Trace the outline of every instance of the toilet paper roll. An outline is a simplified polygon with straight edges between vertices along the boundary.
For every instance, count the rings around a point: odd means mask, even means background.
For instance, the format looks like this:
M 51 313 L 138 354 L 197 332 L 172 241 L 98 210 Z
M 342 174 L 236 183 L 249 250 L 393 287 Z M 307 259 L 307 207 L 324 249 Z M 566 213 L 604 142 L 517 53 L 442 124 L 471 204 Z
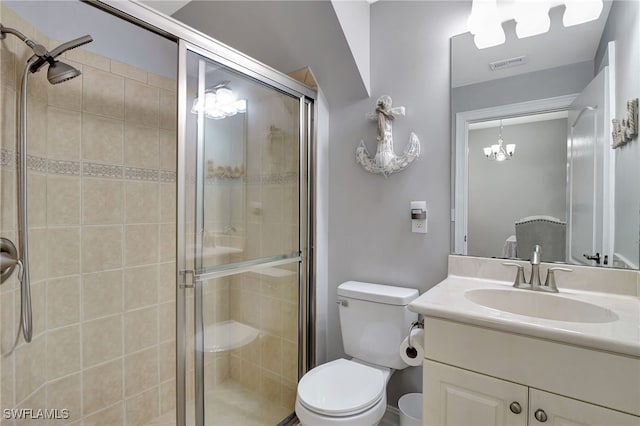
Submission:
M 424 350 L 423 346 L 424 336 L 424 329 L 420 328 L 414 328 L 411 332 L 411 341 L 413 348 L 409 348 L 409 341 L 408 337 L 403 340 L 399 350 L 401 358 L 404 362 L 410 366 L 417 366 L 421 365 L 424 358 Z

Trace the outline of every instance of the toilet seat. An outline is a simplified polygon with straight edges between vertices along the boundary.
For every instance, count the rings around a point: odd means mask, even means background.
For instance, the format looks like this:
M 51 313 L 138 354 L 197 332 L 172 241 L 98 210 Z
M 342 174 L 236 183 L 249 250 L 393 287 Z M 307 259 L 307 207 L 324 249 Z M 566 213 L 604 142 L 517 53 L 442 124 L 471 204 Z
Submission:
M 385 396 L 386 384 L 386 378 L 381 370 L 346 359 L 339 359 L 316 367 L 303 376 L 298 385 L 297 397 L 299 403 L 312 412 L 327 416 L 349 416 L 363 412 L 376 405 Z

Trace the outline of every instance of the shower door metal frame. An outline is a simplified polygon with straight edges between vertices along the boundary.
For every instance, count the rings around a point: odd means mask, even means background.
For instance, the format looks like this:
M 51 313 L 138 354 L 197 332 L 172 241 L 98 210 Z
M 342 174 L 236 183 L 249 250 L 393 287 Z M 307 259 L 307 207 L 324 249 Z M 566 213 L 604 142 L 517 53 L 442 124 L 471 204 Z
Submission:
M 202 290 L 203 283 L 208 280 L 286 264 L 298 264 L 299 309 L 298 316 L 298 377 L 302 376 L 311 366 L 312 325 L 316 323 L 309 317 L 313 313 L 310 287 L 312 283 L 312 258 L 313 224 L 311 195 L 313 194 L 312 179 L 313 162 L 312 151 L 315 121 L 314 99 L 289 87 L 274 83 L 273 79 L 265 80 L 251 70 L 239 65 L 220 53 L 179 40 L 179 87 L 183 89 L 179 98 L 179 105 L 187 105 L 186 93 L 187 81 L 187 56 L 191 52 L 242 74 L 247 78 L 268 86 L 274 90 L 298 99 L 299 103 L 299 248 L 298 253 L 284 254 L 272 257 L 255 259 L 235 264 L 230 268 L 215 268 L 211 271 L 203 270 L 196 254 L 193 265 L 187 265 L 185 238 L 186 224 L 188 213 L 184 195 L 192 182 L 187 174 L 188 167 L 186 131 L 187 108 L 179 109 L 178 132 L 178 192 L 184 193 L 180 199 L 184 204 L 178 204 L 178 257 L 177 266 L 183 280 L 179 286 L 177 298 L 178 307 L 177 330 L 179 344 L 177 361 L 179 374 L 183 376 L 177 390 L 177 401 L 182 404 L 177 407 L 177 424 L 183 426 L 186 422 L 186 406 L 184 402 L 186 393 L 186 347 L 188 332 L 186 328 L 186 311 L 185 307 L 187 296 L 186 291 L 193 290 L 194 310 L 194 348 L 195 412 L 196 426 L 204 425 L 205 420 L 204 383 L 204 354 Z M 203 221 L 202 189 L 203 179 L 203 164 L 198 163 L 196 171 L 195 246 L 200 247 L 199 230 Z M 202 128 L 198 128 L 196 158 L 202 158 Z M 203 71 L 203 63 L 199 63 L 199 77 Z M 188 284 L 185 279 L 188 274 L 193 278 Z M 199 87 L 205 83 L 198 81 Z

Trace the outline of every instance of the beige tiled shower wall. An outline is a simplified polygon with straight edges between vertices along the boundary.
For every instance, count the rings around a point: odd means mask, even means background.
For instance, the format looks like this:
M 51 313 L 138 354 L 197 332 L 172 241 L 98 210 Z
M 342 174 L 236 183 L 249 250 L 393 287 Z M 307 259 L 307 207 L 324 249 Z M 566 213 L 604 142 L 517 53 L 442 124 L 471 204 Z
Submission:
M 71 419 L 59 420 L 59 424 L 141 424 L 175 407 L 175 305 L 176 81 L 78 48 L 67 52 L 63 60 L 82 70 L 82 76 L 55 86 L 47 84 L 46 69 L 30 77 L 28 95 L 29 180 L 28 192 L 34 332 L 33 342 L 27 344 L 21 339 L 12 353 L 20 315 L 20 288 L 14 276 L 1 287 L 1 408 L 69 409 Z M 15 240 L 17 219 L 15 181 L 16 98 L 23 68 L 29 55 L 28 47 L 11 35 L 1 42 L 0 71 L 1 101 L 0 224 L 2 236 Z M 15 28 L 48 47 L 58 45 L 1 3 L 0 19 L 3 25 Z M 2 424 L 15 424 L 10 420 L 2 419 Z
M 300 225 L 299 220 L 299 161 L 298 100 L 274 92 L 255 100 L 250 100 L 248 109 L 260 112 L 249 115 L 247 127 L 247 172 L 246 197 L 248 208 L 246 212 L 247 241 L 244 256 L 248 259 L 298 252 L 299 248 Z M 261 272 L 251 272 L 233 277 L 229 293 L 230 319 L 246 324 L 259 330 L 259 337 L 250 344 L 231 352 L 229 377 L 250 389 L 257 391 L 264 397 L 276 404 L 289 408 L 293 413 L 298 377 L 298 264 L 292 264 L 269 269 Z
M 230 314 L 232 319 L 258 329 L 260 333 L 259 337 L 250 344 L 231 352 L 229 376 L 235 381 L 241 383 L 244 387 L 257 391 L 264 397 L 276 404 L 290 408 L 293 413 L 298 377 L 298 269 L 296 265 L 279 267 L 279 276 L 271 276 L 256 272 L 248 273 L 235 277 L 230 293 Z

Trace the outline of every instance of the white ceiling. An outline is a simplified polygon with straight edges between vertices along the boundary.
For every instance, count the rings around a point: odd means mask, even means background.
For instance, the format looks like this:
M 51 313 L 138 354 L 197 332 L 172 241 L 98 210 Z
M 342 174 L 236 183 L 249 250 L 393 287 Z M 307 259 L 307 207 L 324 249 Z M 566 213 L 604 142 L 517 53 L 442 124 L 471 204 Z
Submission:
M 522 39 L 518 39 L 515 33 L 515 21 L 509 20 L 503 23 L 507 41 L 501 45 L 484 49 L 478 49 L 473 42 L 473 37 L 469 32 L 452 38 L 452 87 L 458 87 L 571 64 L 593 60 L 606 22 L 611 5 L 611 1 L 605 1 L 603 10 L 598 20 L 570 27 L 563 27 L 562 20 L 565 6 L 557 6 L 550 10 L 551 27 L 548 33 Z M 492 62 L 516 57 L 526 55 L 526 64 L 513 67 L 492 71 L 488 64 Z
M 141 0 L 141 2 L 155 9 L 160 12 L 170 16 L 178 10 L 190 2 L 192 0 Z

